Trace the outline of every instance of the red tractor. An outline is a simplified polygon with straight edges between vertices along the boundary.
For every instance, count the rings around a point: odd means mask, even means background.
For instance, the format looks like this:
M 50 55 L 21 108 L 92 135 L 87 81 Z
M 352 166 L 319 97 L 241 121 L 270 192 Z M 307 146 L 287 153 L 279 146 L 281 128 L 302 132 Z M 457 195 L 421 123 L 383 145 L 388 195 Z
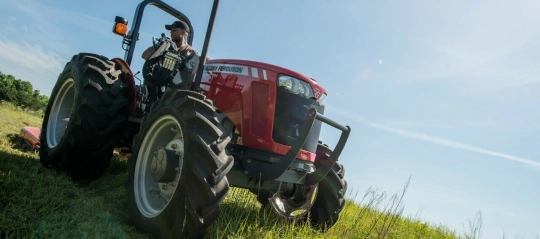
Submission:
M 136 85 L 131 64 L 145 7 L 151 4 L 189 25 L 191 31 L 188 42 L 191 46 L 193 39 L 193 26 L 185 15 L 160 0 L 145 0 L 138 5 L 132 27 L 128 33 L 127 20 L 116 16 L 113 32 L 123 36 L 124 58 L 109 59 L 101 55 L 81 53 L 74 56 L 59 76 L 46 110 L 40 134 L 40 160 L 44 166 L 67 172 L 74 179 L 94 179 L 102 175 L 112 158 L 114 150 L 120 148 L 129 154 L 127 190 L 130 217 L 137 228 L 158 237 L 200 237 L 220 214 L 220 204 L 231 187 L 245 188 L 256 194 L 260 203 L 270 206 L 285 217 L 310 221 L 312 226 L 324 231 L 335 224 L 344 205 L 347 183 L 344 179 L 345 169 L 337 160 L 345 145 L 351 129 L 323 116 L 326 91 L 317 81 L 294 71 L 273 65 L 251 61 L 224 59 L 207 61 L 206 56 L 219 0 L 214 1 L 201 55 L 198 59 L 198 66 L 191 79 L 178 82 L 176 69 L 186 64 L 167 43 L 168 37 L 154 38 L 156 66 L 163 74 L 161 79 Z M 323 123 L 343 131 L 334 150 L 318 140 Z M 157 90 L 158 94 L 152 97 L 147 94 L 151 90 Z

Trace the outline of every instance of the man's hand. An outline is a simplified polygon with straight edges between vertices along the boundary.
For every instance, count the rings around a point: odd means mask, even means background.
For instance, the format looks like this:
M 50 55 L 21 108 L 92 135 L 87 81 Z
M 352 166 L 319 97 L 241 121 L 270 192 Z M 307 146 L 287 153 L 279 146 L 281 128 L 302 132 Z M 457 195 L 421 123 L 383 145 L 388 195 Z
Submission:
M 142 57 L 145 61 L 146 60 L 154 53 L 154 50 L 152 46 L 151 46 L 142 53 Z

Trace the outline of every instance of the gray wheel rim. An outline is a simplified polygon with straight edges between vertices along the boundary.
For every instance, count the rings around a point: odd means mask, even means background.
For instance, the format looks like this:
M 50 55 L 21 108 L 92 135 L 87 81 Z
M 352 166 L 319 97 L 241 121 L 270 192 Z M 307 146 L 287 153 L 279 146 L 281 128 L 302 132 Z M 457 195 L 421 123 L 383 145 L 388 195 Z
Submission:
M 169 203 L 175 193 L 180 177 L 182 166 L 182 158 L 184 151 L 183 135 L 180 124 L 173 116 L 166 115 L 159 118 L 153 123 L 143 139 L 137 158 L 134 175 L 134 190 L 135 200 L 139 210 L 142 215 L 148 218 L 158 216 Z M 176 151 L 180 162 L 175 178 L 172 182 L 166 183 L 162 183 L 154 182 L 151 176 L 151 165 L 154 151 L 159 147 Z
M 73 79 L 69 78 L 63 83 L 55 97 L 48 119 L 47 128 L 46 138 L 47 144 L 49 148 L 54 148 L 61 140 L 65 133 L 70 117 L 75 99 L 75 83 Z

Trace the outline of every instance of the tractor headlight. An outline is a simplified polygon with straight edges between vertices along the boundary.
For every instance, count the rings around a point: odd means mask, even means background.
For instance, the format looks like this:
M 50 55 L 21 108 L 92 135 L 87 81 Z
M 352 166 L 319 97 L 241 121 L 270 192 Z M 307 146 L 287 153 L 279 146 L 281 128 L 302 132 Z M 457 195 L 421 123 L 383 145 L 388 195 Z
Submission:
M 292 85 L 293 87 L 292 79 L 295 79 L 290 77 L 284 76 L 280 76 L 279 79 L 278 86 L 281 87 L 282 87 L 290 91 L 292 91 Z
M 314 97 L 313 91 L 311 87 L 308 83 L 292 77 L 284 75 L 280 75 L 278 78 L 278 87 L 282 87 L 292 93 L 302 95 L 307 98 L 311 98 Z

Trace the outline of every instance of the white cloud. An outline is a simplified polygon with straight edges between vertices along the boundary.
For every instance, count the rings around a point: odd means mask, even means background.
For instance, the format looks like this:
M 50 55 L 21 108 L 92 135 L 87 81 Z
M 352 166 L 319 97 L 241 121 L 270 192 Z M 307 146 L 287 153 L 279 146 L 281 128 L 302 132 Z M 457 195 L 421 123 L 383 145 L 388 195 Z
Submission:
M 455 126 L 440 124 L 435 123 L 431 123 L 416 121 L 406 120 L 392 119 L 388 119 L 390 120 L 386 120 L 382 121 L 383 124 L 388 126 L 395 127 L 409 127 L 428 128 L 455 128 Z
M 65 30 L 70 26 L 76 27 L 78 31 L 85 32 L 89 32 L 103 39 L 111 39 L 117 37 L 110 32 L 113 23 L 81 12 L 68 10 L 60 8 L 54 8 L 39 1 L 31 0 L 9 0 L 6 4 L 11 5 L 16 11 L 20 11 L 23 16 L 28 20 L 32 22 L 31 30 L 35 31 L 33 35 L 38 35 L 40 38 L 39 45 L 45 48 L 49 48 L 53 50 L 58 54 L 67 57 L 78 51 L 70 41 L 73 41 L 73 33 Z M 22 30 L 27 31 L 23 26 L 19 26 Z M 36 40 L 28 38 L 28 41 Z
M 16 17 L 12 16 L 11 17 L 10 15 L 9 20 L 13 21 L 17 20 Z
M 514 131 L 528 131 L 528 132 L 540 130 L 540 124 L 535 123 L 534 121 L 530 121 L 518 120 L 514 122 L 503 122 L 505 123 L 489 120 L 480 120 L 454 119 L 443 122 L 427 122 L 418 120 L 398 119 L 383 119 L 378 121 L 379 123 L 390 127 L 420 128 L 424 129 L 428 128 L 451 129 L 474 129 L 491 130 Z
M 432 136 L 424 134 L 395 128 L 386 126 L 382 124 L 374 123 L 368 123 L 369 126 L 406 137 L 424 141 L 436 144 L 453 148 L 465 150 L 479 153 L 489 155 L 514 161 L 527 164 L 534 166 L 540 167 L 540 162 L 535 161 L 504 153 L 485 149 L 477 147 L 454 141 L 442 138 Z
M 13 41 L 2 39 L 0 42 L 0 58 L 16 63 L 22 67 L 40 74 L 48 72 L 52 70 L 57 72 L 59 68 L 61 70 L 63 60 L 59 59 L 59 56 L 53 53 L 46 53 L 42 50 L 40 46 L 36 45 L 31 45 L 25 42 L 18 43 Z
M 362 68 L 358 74 L 358 76 L 352 80 L 352 84 L 358 84 L 371 79 L 370 78 L 370 77 L 372 73 L 372 68 L 368 66 L 369 67 L 366 67 Z
M 18 1 L 10 1 L 9 3 L 18 10 L 23 12 L 29 16 L 39 20 L 36 24 L 46 26 L 46 31 L 54 30 L 54 32 L 62 32 L 60 28 L 55 23 L 60 23 L 72 24 L 79 27 L 83 30 L 88 30 L 97 33 L 101 33 L 104 35 L 110 35 L 109 32 L 102 30 L 112 27 L 111 22 L 80 12 L 51 7 L 35 0 L 20 0 Z
M 330 107 L 328 110 L 337 112 L 341 115 L 350 117 L 361 123 L 370 127 L 378 129 L 395 134 L 409 138 L 423 141 L 447 147 L 469 151 L 492 156 L 517 162 L 533 166 L 540 167 L 540 162 L 529 159 L 524 158 L 517 156 L 491 150 L 485 149 L 455 141 L 438 137 L 428 135 L 411 131 L 399 129 L 380 123 L 370 121 L 358 115 L 334 108 Z
M 62 69 L 66 61 L 54 53 L 46 52 L 38 45 L 32 45 L 24 41 L 20 42 L 17 42 L 4 39 L 0 39 L 0 71 L 7 74 L 11 74 L 20 79 L 31 82 L 35 87 L 35 88 L 40 90 L 42 94 L 48 94 L 52 88 L 58 75 Z
M 116 37 L 110 33 L 111 22 L 80 12 L 54 7 L 35 0 L 7 0 L 4 4 L 11 8 L 20 19 L 20 23 L 14 22 L 7 26 L 7 29 L 17 30 L 17 34 L 10 35 L 10 37 L 0 38 L 0 71 L 14 76 L 19 79 L 31 82 L 33 86 L 43 94 L 49 95 L 66 62 L 70 59 L 73 54 L 83 51 L 77 38 L 73 33 L 65 30 L 74 27 L 79 31 L 91 33 L 103 39 Z M 33 31 L 32 35 L 28 35 L 29 30 Z M 32 27 L 27 27 L 30 21 Z
M 536 27 L 540 24 L 540 2 L 535 0 L 527 1 L 504 1 L 494 2 L 490 1 L 458 3 L 453 1 L 445 3 L 433 2 L 421 10 L 432 9 L 444 9 L 431 14 L 419 12 L 422 17 L 431 18 L 432 26 L 440 26 L 421 33 L 421 40 L 418 41 L 418 54 L 415 58 L 412 67 L 399 69 L 398 75 L 402 78 L 417 81 L 430 81 L 439 80 L 452 81 L 461 85 L 475 90 L 502 91 L 510 87 L 521 87 L 540 82 L 540 70 L 535 62 L 530 62 L 531 53 L 526 51 L 540 38 L 540 28 Z
M 421 121 L 398 119 L 386 119 L 381 121 L 379 122 L 387 126 L 394 127 L 424 128 L 446 128 L 450 129 L 465 128 L 471 128 L 480 129 L 478 128 L 487 129 L 517 129 L 521 127 L 526 126 L 530 129 L 537 128 L 532 125 L 527 125 L 521 124 L 520 126 L 516 125 L 503 125 L 497 122 L 493 121 L 459 121 L 453 120 L 451 124 L 426 122 Z

